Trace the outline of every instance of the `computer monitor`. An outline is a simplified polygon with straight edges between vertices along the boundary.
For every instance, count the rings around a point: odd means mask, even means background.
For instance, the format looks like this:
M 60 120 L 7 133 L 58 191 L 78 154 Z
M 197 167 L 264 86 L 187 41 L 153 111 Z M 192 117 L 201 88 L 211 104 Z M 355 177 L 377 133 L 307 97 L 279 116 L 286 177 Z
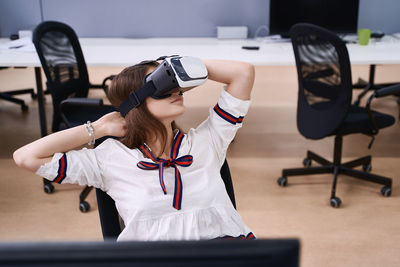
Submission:
M 168 241 L 146 242 L 97 242 L 19 243 L 0 243 L 0 266 L 39 266 L 43 267 L 50 266 L 72 266 L 76 267 L 85 266 L 180 266 L 271 266 L 287 267 L 299 265 L 299 241 L 295 239 L 270 239 L 268 240 L 222 240 L 200 241 Z
M 301 22 L 311 23 L 325 28 L 339 34 L 356 33 L 357 28 L 359 4 L 359 0 L 270 0 L 270 34 L 279 34 L 284 37 L 288 37 L 290 28 L 295 24 Z

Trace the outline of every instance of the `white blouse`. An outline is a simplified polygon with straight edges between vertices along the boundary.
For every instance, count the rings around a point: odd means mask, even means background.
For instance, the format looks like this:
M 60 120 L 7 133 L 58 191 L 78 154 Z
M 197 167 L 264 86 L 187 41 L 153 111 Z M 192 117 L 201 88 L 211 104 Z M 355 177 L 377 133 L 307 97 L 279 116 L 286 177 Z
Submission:
M 75 183 L 97 187 L 104 191 L 114 199 L 118 211 L 125 224 L 124 228 L 117 241 L 134 240 L 191 240 L 210 239 L 227 236 L 235 237 L 246 236 L 251 232 L 233 206 L 224 186 L 220 173 L 220 169 L 225 159 L 227 148 L 242 124 L 243 117 L 247 112 L 250 102 L 237 99 L 223 89 L 218 104 L 210 112 L 209 117 L 196 128 L 189 130 L 187 134 L 177 133 L 172 150 L 172 163 L 160 168 L 149 158 L 148 151 L 143 149 L 130 149 L 115 139 L 108 139 L 94 149 L 85 149 L 55 154 L 52 161 L 40 167 L 37 174 L 57 183 Z

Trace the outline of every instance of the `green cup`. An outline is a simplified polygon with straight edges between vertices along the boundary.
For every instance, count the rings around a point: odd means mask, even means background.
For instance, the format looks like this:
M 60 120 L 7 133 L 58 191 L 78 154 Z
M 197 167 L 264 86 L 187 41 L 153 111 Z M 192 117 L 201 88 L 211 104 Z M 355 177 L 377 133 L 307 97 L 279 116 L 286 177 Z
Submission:
M 358 29 L 358 41 L 359 45 L 368 45 L 371 34 L 371 30 L 369 29 Z

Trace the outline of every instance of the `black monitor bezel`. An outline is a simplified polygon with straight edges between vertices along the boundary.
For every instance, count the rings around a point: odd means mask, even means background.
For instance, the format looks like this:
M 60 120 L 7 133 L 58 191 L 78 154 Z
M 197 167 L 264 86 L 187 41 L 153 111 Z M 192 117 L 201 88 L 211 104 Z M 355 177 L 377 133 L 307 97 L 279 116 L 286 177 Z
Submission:
M 102 242 L 50 242 L 28 243 L 0 243 L 0 264 L 11 264 L 19 266 L 72 266 L 76 267 L 83 266 L 112 266 L 157 266 L 161 265 L 166 266 L 186 265 L 191 266 L 208 266 L 216 264 L 224 266 L 247 266 L 269 264 L 269 266 L 299 266 L 299 258 L 300 243 L 298 239 L 259 239 L 257 240 L 221 240 L 199 241 L 166 241 L 144 242 L 116 242 L 112 241 Z

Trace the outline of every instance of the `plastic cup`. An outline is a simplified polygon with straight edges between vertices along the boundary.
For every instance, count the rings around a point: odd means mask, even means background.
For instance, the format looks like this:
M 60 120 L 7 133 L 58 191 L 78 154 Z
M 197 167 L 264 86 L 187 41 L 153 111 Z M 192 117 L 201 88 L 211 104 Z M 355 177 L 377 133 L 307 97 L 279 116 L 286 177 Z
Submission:
M 369 29 L 358 29 L 358 44 L 361 45 L 368 45 L 370 37 L 371 37 L 371 30 Z

